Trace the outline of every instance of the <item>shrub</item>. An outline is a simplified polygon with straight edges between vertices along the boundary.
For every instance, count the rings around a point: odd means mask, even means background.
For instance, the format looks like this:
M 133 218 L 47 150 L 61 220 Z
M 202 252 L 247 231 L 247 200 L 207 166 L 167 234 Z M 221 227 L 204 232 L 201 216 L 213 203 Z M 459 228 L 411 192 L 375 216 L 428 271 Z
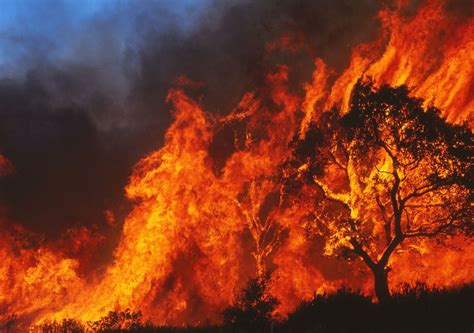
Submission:
M 80 322 L 76 320 L 72 319 L 64 319 L 60 322 L 56 321 L 42 324 L 39 328 L 39 331 L 43 333 L 84 333 L 85 329 L 84 325 Z
M 266 292 L 267 281 L 263 279 L 251 279 L 243 290 L 237 295 L 235 303 L 223 311 L 223 315 L 226 326 L 231 327 L 243 332 L 259 332 L 263 331 L 271 325 L 272 321 L 272 314 L 278 304 L 277 300 Z
M 89 322 L 88 324 L 91 329 L 96 332 L 103 332 L 126 331 L 136 331 L 143 328 L 144 326 L 141 321 L 142 315 L 140 311 L 136 312 L 131 312 L 128 308 L 124 311 L 110 311 L 107 316 L 102 317 L 100 320 L 93 322 Z

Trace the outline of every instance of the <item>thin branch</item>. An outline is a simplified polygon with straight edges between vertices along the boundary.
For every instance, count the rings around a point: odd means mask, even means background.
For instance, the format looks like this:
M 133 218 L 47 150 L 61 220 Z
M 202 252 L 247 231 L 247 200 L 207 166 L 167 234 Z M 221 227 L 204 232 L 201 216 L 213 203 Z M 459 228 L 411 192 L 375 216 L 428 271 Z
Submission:
M 329 154 L 329 155 L 334 163 L 342 170 L 346 172 L 347 172 L 347 167 L 346 167 L 340 162 L 339 162 L 333 152 L 330 149 Z
M 351 238 L 350 242 L 353 247 L 352 251 L 356 254 L 360 256 L 363 260 L 371 269 L 375 269 L 376 268 L 376 264 L 369 255 L 362 247 L 362 246 L 355 238 Z
M 455 223 L 458 219 L 461 214 L 459 211 L 458 212 L 454 212 L 451 216 L 447 218 L 447 222 L 439 226 L 434 230 L 432 231 L 424 230 L 420 227 L 416 229 L 409 233 L 406 233 L 405 236 L 409 238 L 422 237 L 432 237 L 443 232 L 448 229 L 452 227 L 455 227 Z M 434 221 L 436 221 L 440 222 L 446 219 L 438 219 Z
M 351 209 L 350 205 L 348 200 L 344 198 L 344 195 L 339 194 L 335 193 L 328 188 L 325 184 L 320 181 L 315 177 L 313 177 L 313 181 L 320 187 L 323 192 L 324 195 L 327 200 L 342 204 L 343 205 L 350 211 Z
M 434 191 L 447 184 L 437 183 L 431 183 L 427 184 L 417 188 L 411 193 L 405 197 L 401 199 L 403 203 L 406 203 L 410 199 L 422 196 L 427 193 Z
M 391 241 L 384 251 L 378 263 L 380 266 L 385 267 L 388 263 L 390 256 L 399 244 L 403 242 L 405 235 L 401 234 L 400 235 L 396 234 L 396 235 Z

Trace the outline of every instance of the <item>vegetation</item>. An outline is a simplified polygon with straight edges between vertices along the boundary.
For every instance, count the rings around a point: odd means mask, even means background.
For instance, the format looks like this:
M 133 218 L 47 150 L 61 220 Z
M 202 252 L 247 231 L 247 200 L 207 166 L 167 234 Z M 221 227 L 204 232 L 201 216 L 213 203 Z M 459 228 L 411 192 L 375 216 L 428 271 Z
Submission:
M 344 290 L 328 295 L 319 295 L 310 301 L 302 303 L 297 309 L 284 320 L 276 321 L 271 325 L 271 313 L 274 308 L 276 300 L 266 298 L 262 292 L 264 286 L 257 280 L 251 280 L 238 296 L 234 305 L 223 312 L 224 324 L 220 326 L 204 327 L 165 327 L 153 326 L 149 323 L 142 323 L 140 314 L 128 311 L 122 312 L 112 312 L 107 316 L 98 321 L 94 328 L 96 332 L 202 333 L 206 332 L 217 333 L 231 332 L 235 333 L 256 332 L 270 332 L 279 333 L 302 332 L 328 333 L 337 332 L 375 332 L 379 333 L 412 332 L 472 332 L 474 328 L 474 319 L 471 312 L 474 307 L 474 284 L 455 289 L 429 289 L 423 284 L 417 284 L 413 287 L 405 286 L 400 293 L 392 295 L 391 299 L 384 303 L 374 302 L 368 297 L 352 291 Z M 91 332 L 92 327 L 73 320 L 64 320 L 59 323 L 45 324 L 37 331 L 47 333 L 76 333 Z M 7 331 L 4 326 L 0 326 L 2 332 L 22 332 L 12 327 Z
M 354 88 L 349 113 L 342 115 L 335 109 L 322 114 L 319 120 L 312 125 L 303 138 L 299 137 L 293 143 L 294 154 L 286 166 L 288 187 L 293 189 L 298 197 L 299 190 L 303 185 L 317 187 L 314 209 L 310 214 L 316 226 L 314 230 L 326 239 L 325 254 L 360 258 L 373 273 L 375 293 L 379 301 L 384 302 L 390 298 L 388 283 L 390 257 L 404 243 L 416 242 L 419 238 L 434 238 L 441 241 L 448 235 L 462 233 L 472 236 L 474 231 L 472 197 L 474 186 L 474 165 L 471 160 L 474 153 L 474 136 L 468 125 L 452 125 L 440 116 L 440 111 L 434 107 L 424 108 L 422 100 L 410 97 L 406 86 L 395 88 L 384 86 L 378 89 L 369 82 L 360 81 Z
M 110 311 L 108 315 L 95 322 L 89 322 L 88 325 L 91 330 L 98 332 L 103 332 L 128 331 L 132 331 L 141 330 L 151 325 L 149 323 L 143 324 L 142 321 L 142 316 L 141 312 L 131 312 L 128 308 L 124 311 Z
M 407 285 L 399 292 L 392 295 L 387 284 L 391 256 L 399 247 L 424 237 L 443 241 L 445 236 L 462 233 L 471 237 L 474 233 L 472 197 L 474 173 L 472 159 L 474 152 L 473 134 L 467 125 L 448 124 L 434 107 L 423 108 L 423 101 L 410 97 L 407 87 L 394 88 L 386 86 L 376 89 L 371 82 L 359 82 L 355 87 L 349 112 L 343 115 L 336 109 L 323 113 L 304 135 L 296 138 L 292 144 L 293 154 L 281 167 L 283 177 L 275 184 L 273 179 L 255 179 L 248 183 L 237 200 L 238 207 L 255 243 L 254 256 L 257 268 L 256 276 L 236 296 L 235 302 L 222 312 L 222 325 L 211 327 L 157 327 L 148 322 L 143 323 L 141 312 L 115 311 L 95 322 L 82 323 L 72 319 L 42 324 L 36 331 L 48 333 L 116 332 L 282 332 L 474 332 L 474 284 L 451 290 L 429 289 L 423 284 Z M 279 302 L 268 293 L 265 260 L 278 244 L 281 231 L 274 215 L 282 203 L 271 194 L 298 195 L 304 186 L 314 187 L 314 209 L 307 214 L 315 224 L 314 230 L 325 240 L 325 254 L 360 259 L 373 274 L 376 302 L 366 295 L 344 289 L 329 295 L 319 295 L 301 305 L 285 319 L 278 320 L 274 312 Z M 0 325 L 0 332 L 18 332 L 25 331 L 17 317 L 13 316 Z
M 266 286 L 267 280 L 258 278 L 256 279 L 251 279 L 247 285 L 237 297 L 235 304 L 227 308 L 223 312 L 223 316 L 225 327 L 232 328 L 239 332 L 263 332 L 271 330 L 272 324 L 273 326 L 272 316 L 275 309 L 278 304 L 277 300 L 266 292 Z
M 105 333 L 112 332 L 152 332 L 156 331 L 156 327 L 152 327 L 151 322 L 142 323 L 142 316 L 141 312 L 133 312 L 128 309 L 121 311 L 110 311 L 107 315 L 96 321 L 84 323 L 73 319 L 64 319 L 59 322 L 55 321 L 42 324 L 32 328 L 32 332 L 51 333 L 74 333 L 97 332 Z M 21 322 L 17 321 L 17 325 L 12 324 L 11 319 L 6 327 L 5 332 L 19 332 L 24 329 L 20 326 Z
M 266 268 L 265 262 L 278 244 L 280 240 L 281 229 L 276 221 L 275 216 L 281 203 L 278 194 L 280 190 L 277 185 L 273 180 L 260 177 L 245 184 L 244 190 L 240 194 L 237 201 L 239 212 L 242 216 L 255 244 L 252 254 L 255 260 L 256 266 L 256 273 L 257 279 L 264 280 L 268 272 Z M 273 201 L 275 196 L 279 199 Z
M 472 309 L 474 305 L 474 286 L 467 286 L 463 288 L 454 290 L 428 290 L 424 284 L 418 284 L 413 287 L 406 286 L 402 293 L 394 294 L 389 301 L 382 303 L 375 303 L 365 296 L 343 290 L 333 295 L 317 296 L 310 302 L 302 304 L 279 328 L 278 332 L 432 332 L 472 332 L 474 325 L 474 320 L 472 316 Z
M 80 333 L 85 332 L 86 328 L 87 327 L 80 322 L 72 319 L 65 319 L 60 322 L 56 322 L 46 323 L 41 325 L 40 329 L 42 333 Z

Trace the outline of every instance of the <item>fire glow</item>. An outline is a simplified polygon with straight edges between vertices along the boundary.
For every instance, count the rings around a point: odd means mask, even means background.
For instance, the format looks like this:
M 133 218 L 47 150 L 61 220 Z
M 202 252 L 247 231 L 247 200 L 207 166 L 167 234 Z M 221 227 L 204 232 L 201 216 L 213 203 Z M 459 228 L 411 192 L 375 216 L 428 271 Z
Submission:
M 314 194 L 307 188 L 289 203 L 281 185 L 274 181 L 280 167 L 293 154 L 289 147 L 295 136 L 304 138 L 312 122 L 318 122 L 322 112 L 337 106 L 343 114 L 348 112 L 354 87 L 360 78 L 370 78 L 377 87 L 387 84 L 394 87 L 408 85 L 411 96 L 423 99 L 426 107 L 433 105 L 442 110 L 442 116 L 455 125 L 469 120 L 474 106 L 474 23 L 471 17 L 460 24 L 456 17 L 446 14 L 443 1 L 427 1 L 411 16 L 402 15 L 402 0 L 398 7 L 381 9 L 376 19 L 381 23 L 378 39 L 353 47 L 349 66 L 339 74 L 316 57 L 311 82 L 304 83 L 304 96 L 297 95 L 288 88 L 288 79 L 292 72 L 291 66 L 281 65 L 270 71 L 261 89 L 246 92 L 230 114 L 219 116 L 208 113 L 193 96 L 206 83 L 196 83 L 185 77 L 177 78 L 167 97 L 172 109 L 173 123 L 167 130 L 163 147 L 145 157 L 135 165 L 125 192 L 134 206 L 124 223 L 120 242 L 115 250 L 113 261 L 100 272 L 82 272 L 80 250 L 57 251 L 54 244 L 36 246 L 29 244 L 27 230 L 4 231 L 0 240 L 0 321 L 15 315 L 32 324 L 71 318 L 86 322 L 96 320 L 113 310 L 129 309 L 142 311 L 144 317 L 157 324 L 196 325 L 220 322 L 219 313 L 233 302 L 235 294 L 249 278 L 270 276 L 268 292 L 280 301 L 276 315 L 284 317 L 302 301 L 310 299 L 316 294 L 331 293 L 342 287 L 358 288 L 368 295 L 374 295 L 372 276 L 362 262 L 349 262 L 331 257 L 331 245 L 309 236 L 307 215 L 314 205 Z M 472 282 L 474 275 L 474 244 L 471 239 L 458 235 L 448 240 L 452 247 L 444 247 L 431 239 L 415 239 L 401 244 L 390 258 L 389 289 L 396 290 L 403 283 L 425 282 L 429 286 L 454 286 Z M 290 33 L 268 43 L 267 52 L 295 52 L 305 49 L 304 39 Z M 101 238 L 85 228 L 68 235 L 77 249 L 99 243 Z M 7 158 L 0 155 L 0 177 L 15 171 Z M 367 210 L 376 209 L 377 201 L 367 203 Z

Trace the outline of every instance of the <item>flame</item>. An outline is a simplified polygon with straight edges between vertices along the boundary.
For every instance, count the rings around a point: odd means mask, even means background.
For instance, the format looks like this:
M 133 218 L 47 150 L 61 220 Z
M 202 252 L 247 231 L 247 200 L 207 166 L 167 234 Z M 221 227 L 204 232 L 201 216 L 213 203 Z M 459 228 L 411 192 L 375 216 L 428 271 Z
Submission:
M 73 318 L 83 321 L 97 320 L 111 310 L 130 309 L 143 312 L 144 317 L 158 324 L 201 324 L 220 321 L 219 312 L 232 302 L 235 293 L 249 277 L 270 275 L 269 292 L 280 300 L 278 314 L 285 316 L 303 300 L 345 286 L 360 288 L 368 294 L 373 293 L 370 277 L 359 264 L 326 258 L 321 240 L 308 237 L 309 222 L 305 213 L 311 205 L 312 189 L 304 188 L 294 202 L 283 202 L 278 189 L 265 182 L 280 173 L 278 167 L 289 154 L 288 145 L 295 135 L 304 136 L 310 123 L 317 120 L 321 112 L 335 106 L 347 112 L 353 87 L 360 77 L 371 77 L 377 85 L 409 85 L 412 95 L 441 108 L 446 119 L 456 123 L 468 120 L 474 107 L 474 23 L 472 18 L 459 19 L 446 11 L 444 1 L 426 1 L 412 16 L 402 15 L 405 4 L 401 3 L 394 9 L 385 8 L 379 12 L 380 32 L 377 40 L 354 46 L 348 68 L 337 74 L 319 58 L 315 58 L 312 82 L 303 84 L 304 96 L 292 93 L 287 84 L 292 67 L 283 64 L 268 74 L 261 90 L 247 92 L 230 114 L 220 117 L 207 113 L 200 104 L 186 94 L 185 89 L 198 89 L 203 85 L 184 77 L 179 77 L 167 97 L 172 106 L 174 121 L 166 133 L 164 147 L 144 157 L 134 168 L 125 194 L 135 205 L 125 221 L 120 242 L 114 253 L 114 260 L 104 271 L 87 277 L 79 273 L 80 261 L 73 252 L 57 252 L 46 246 L 27 248 L 11 235 L 2 236 L 0 247 L 1 268 L 0 307 L 5 316 L 16 314 L 37 323 L 65 318 Z M 471 282 L 474 275 L 473 244 L 467 239 L 460 237 L 453 240 L 461 249 L 441 249 L 439 244 L 428 241 L 407 241 L 391 259 L 394 269 L 391 287 L 396 288 L 400 283 L 422 281 L 432 285 L 448 286 Z M 305 45 L 300 35 L 295 43 L 286 35 L 268 45 L 268 53 L 280 50 L 291 52 Z M 218 133 L 232 133 L 231 151 L 224 157 L 213 154 L 220 146 Z M 0 156 L 0 175 L 7 174 L 7 160 Z M 351 191 L 364 191 L 355 180 L 351 180 Z M 357 196 L 338 194 L 343 201 Z M 337 172 L 332 172 L 332 183 L 338 183 Z M 109 211 L 107 219 L 116 223 Z M 380 168 L 390 167 L 382 160 Z
M 378 85 L 387 84 L 393 86 L 408 85 L 412 90 L 412 96 L 425 99 L 426 105 L 434 104 L 444 112 L 444 116 L 451 122 L 460 122 L 467 119 L 474 106 L 472 92 L 473 88 L 474 58 L 474 26 L 472 16 L 461 21 L 454 15 L 446 15 L 445 1 L 427 1 L 411 18 L 399 14 L 404 8 L 402 3 L 396 10 L 385 9 L 379 12 L 378 17 L 381 27 L 380 37 L 375 41 L 360 45 L 354 48 L 349 66 L 336 81 L 327 100 L 326 107 L 336 104 L 341 104 L 344 111 L 348 110 L 350 95 L 354 85 L 361 76 L 370 76 Z
M 33 243 L 26 232 L 20 228 L 14 232 L 10 232 L 3 228 L 3 216 L 0 225 L 2 232 L 2 237 L 0 243 L 0 255 L 2 262 L 0 269 L 0 306 L 2 310 L 0 320 L 3 321 L 13 314 L 19 317 L 24 316 L 31 316 L 46 308 L 50 309 L 62 305 L 65 300 L 72 301 L 71 294 L 72 289 L 80 290 L 84 283 L 77 273 L 79 261 L 58 255 L 52 249 L 45 246 L 34 247 Z

